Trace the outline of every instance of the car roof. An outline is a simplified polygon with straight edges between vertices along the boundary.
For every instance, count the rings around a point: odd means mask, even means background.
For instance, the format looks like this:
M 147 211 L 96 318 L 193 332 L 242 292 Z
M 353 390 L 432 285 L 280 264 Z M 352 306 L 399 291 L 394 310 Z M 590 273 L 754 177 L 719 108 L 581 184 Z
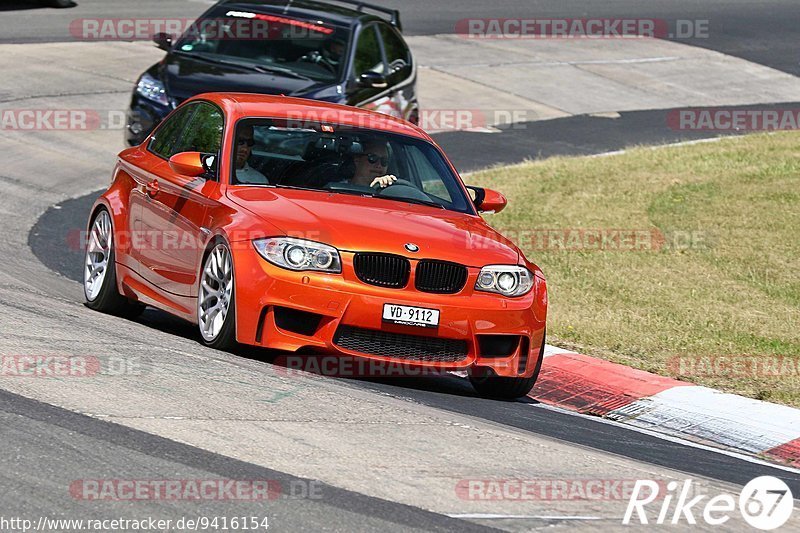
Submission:
M 216 6 L 228 6 L 251 10 L 260 13 L 271 13 L 280 12 L 285 15 L 293 15 L 307 19 L 319 19 L 336 25 L 350 27 L 359 22 L 366 22 L 370 20 L 378 20 L 389 21 L 368 13 L 347 7 L 314 0 L 296 0 L 292 1 L 282 0 L 221 0 Z
M 198 94 L 181 105 L 192 101 L 205 100 L 216 104 L 225 111 L 226 116 L 235 121 L 242 118 L 255 118 L 259 117 L 282 118 L 340 124 L 406 135 L 433 142 L 432 138 L 420 128 L 404 120 L 382 113 L 354 107 L 300 98 L 249 93 L 226 93 L 219 92 Z

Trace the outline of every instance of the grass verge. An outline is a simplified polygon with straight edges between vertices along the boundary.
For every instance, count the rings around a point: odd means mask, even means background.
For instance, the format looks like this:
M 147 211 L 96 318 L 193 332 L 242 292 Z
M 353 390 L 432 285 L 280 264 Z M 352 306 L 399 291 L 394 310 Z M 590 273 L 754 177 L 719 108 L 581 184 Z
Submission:
M 555 344 L 641 369 L 748 396 L 800 407 L 800 148 L 800 133 L 789 132 L 729 138 L 718 142 L 658 148 L 634 148 L 622 154 L 600 157 L 561 157 L 490 169 L 472 175 L 468 182 L 502 191 L 509 199 L 509 206 L 502 212 L 486 220 L 521 246 L 529 259 L 541 266 L 547 278 L 550 295 L 548 334 Z

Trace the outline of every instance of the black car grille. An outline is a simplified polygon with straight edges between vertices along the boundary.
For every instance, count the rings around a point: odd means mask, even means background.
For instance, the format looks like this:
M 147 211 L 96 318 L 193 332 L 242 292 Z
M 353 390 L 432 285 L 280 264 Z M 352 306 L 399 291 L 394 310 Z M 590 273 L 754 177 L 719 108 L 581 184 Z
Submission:
M 396 288 L 402 288 L 406 286 L 410 275 L 410 263 L 407 259 L 400 256 L 388 254 L 379 254 L 357 253 L 354 258 L 354 268 L 357 276 L 362 282 L 383 287 Z
M 440 261 L 423 260 L 418 263 L 416 271 L 415 282 L 416 289 L 423 292 L 449 294 L 456 293 L 462 290 L 466 283 L 468 275 L 467 267 L 458 264 Z
M 337 329 L 334 339 L 334 343 L 342 348 L 356 352 L 412 361 L 431 362 L 456 362 L 465 359 L 467 355 L 467 341 L 403 334 L 359 328 L 351 326 L 342 325 Z

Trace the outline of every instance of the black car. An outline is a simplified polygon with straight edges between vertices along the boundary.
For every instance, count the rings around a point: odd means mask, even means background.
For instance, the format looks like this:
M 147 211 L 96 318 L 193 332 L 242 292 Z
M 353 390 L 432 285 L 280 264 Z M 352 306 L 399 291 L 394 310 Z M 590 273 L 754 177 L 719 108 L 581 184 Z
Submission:
M 412 55 L 401 34 L 401 25 L 398 11 L 355 1 L 339 0 L 335 3 L 310 0 L 279 1 L 259 0 L 222 0 L 208 10 L 175 41 L 169 34 L 159 33 L 154 40 L 168 55 L 141 75 L 134 90 L 127 119 L 126 140 L 130 145 L 140 144 L 159 122 L 179 104 L 190 97 L 205 92 L 245 92 L 294 96 L 373 109 L 417 123 L 419 114 L 416 93 L 416 69 Z

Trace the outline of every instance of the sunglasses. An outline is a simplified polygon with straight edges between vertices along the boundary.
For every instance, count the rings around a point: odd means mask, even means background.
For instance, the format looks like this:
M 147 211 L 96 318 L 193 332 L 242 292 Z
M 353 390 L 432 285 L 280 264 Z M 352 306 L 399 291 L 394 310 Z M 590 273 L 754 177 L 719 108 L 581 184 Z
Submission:
M 239 138 L 236 143 L 240 146 L 248 145 L 246 146 L 253 147 L 255 143 L 255 142 L 253 138 Z
M 362 157 L 366 157 L 370 164 L 374 164 L 379 161 L 380 161 L 381 166 L 387 167 L 389 162 L 388 156 L 380 156 L 376 154 L 372 153 L 362 154 Z

